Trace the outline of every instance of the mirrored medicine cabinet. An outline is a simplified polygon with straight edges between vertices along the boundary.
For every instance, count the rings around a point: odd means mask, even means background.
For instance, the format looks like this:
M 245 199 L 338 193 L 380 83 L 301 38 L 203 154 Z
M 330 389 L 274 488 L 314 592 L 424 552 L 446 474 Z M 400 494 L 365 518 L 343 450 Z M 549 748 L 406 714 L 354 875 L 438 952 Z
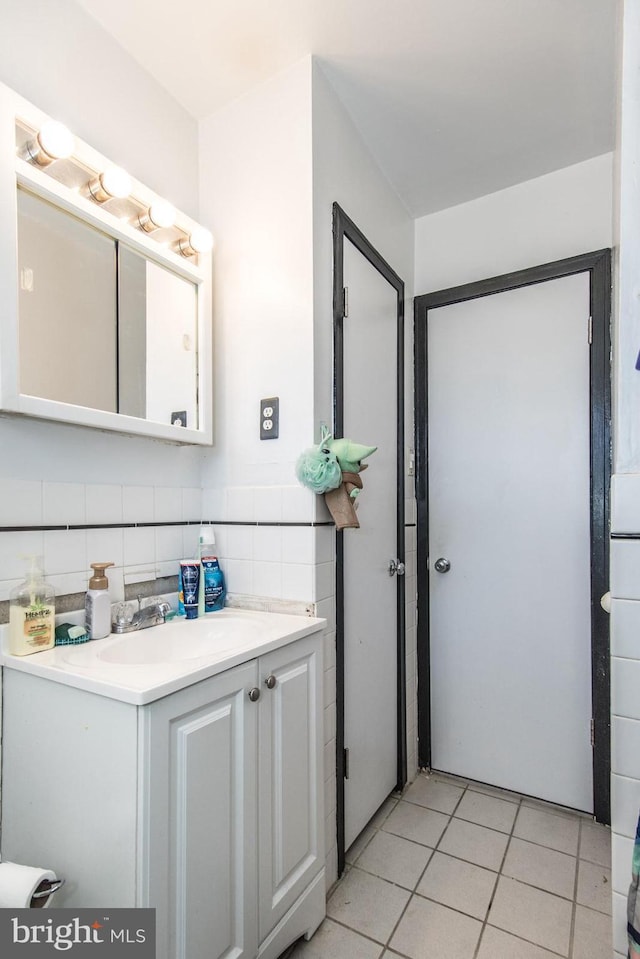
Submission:
M 8 88 L 0 86 L 0 207 L 2 221 L 12 227 L 0 231 L 0 408 L 7 412 L 193 444 L 211 444 L 211 275 L 210 236 L 198 225 L 75 137 L 71 153 L 49 146 L 40 132 L 57 127 L 43 114 Z

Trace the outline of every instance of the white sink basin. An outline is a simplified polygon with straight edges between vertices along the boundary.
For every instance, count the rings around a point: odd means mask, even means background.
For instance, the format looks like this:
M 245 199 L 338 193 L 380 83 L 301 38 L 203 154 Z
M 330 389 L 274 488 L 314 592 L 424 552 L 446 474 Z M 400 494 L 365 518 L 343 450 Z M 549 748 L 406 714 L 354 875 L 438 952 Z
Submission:
M 64 653 L 64 661 L 77 666 L 84 666 L 98 662 L 120 666 L 147 666 L 185 662 L 198 659 L 216 657 L 255 641 L 261 626 L 240 612 L 226 610 L 197 620 L 189 621 L 181 619 L 143 630 L 112 636 L 106 639 L 75 647 L 68 647 Z

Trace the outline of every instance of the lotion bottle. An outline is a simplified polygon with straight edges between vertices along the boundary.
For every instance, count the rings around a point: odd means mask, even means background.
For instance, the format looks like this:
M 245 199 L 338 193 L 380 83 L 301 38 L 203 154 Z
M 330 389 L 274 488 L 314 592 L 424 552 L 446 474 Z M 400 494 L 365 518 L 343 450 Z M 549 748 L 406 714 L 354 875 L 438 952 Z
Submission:
M 85 627 L 90 640 L 104 638 L 111 633 L 111 608 L 108 579 L 105 573 L 106 568 L 114 566 L 113 561 L 105 563 L 94 563 L 90 564 L 95 574 L 89 579 L 89 588 L 86 594 L 85 605 Z
M 32 556 L 27 580 L 10 593 L 9 650 L 11 654 L 20 656 L 38 652 L 53 647 L 55 642 L 55 594 L 53 589 L 44 579 L 44 575 L 38 557 Z

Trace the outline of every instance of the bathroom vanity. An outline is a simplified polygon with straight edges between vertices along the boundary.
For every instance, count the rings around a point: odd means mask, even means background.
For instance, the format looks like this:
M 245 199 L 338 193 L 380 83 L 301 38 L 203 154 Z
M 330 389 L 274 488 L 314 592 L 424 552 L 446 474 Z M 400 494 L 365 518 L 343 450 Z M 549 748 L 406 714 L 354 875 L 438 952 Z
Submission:
M 203 620 L 174 622 L 138 633 L 20 658 L 4 656 L 3 807 L 2 858 L 50 867 L 67 880 L 54 905 L 96 907 L 98 918 L 117 906 L 156 907 L 157 959 L 216 959 L 222 957 L 275 959 L 292 941 L 315 930 L 325 914 L 323 782 L 322 619 L 227 609 Z

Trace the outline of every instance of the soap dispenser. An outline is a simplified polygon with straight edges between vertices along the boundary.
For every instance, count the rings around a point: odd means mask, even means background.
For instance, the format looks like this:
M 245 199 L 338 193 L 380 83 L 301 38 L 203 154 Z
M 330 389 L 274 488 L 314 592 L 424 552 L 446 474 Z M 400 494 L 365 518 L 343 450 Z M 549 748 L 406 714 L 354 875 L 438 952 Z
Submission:
M 20 656 L 38 652 L 53 647 L 55 642 L 55 594 L 53 589 L 44 579 L 44 575 L 38 557 L 32 556 L 30 560 L 30 569 L 26 580 L 10 593 L 10 603 L 9 650 L 11 654 Z
M 111 608 L 108 579 L 105 573 L 106 568 L 114 566 L 114 562 L 94 563 L 90 564 L 95 573 L 90 579 L 85 601 L 85 628 L 90 639 L 101 639 L 111 634 Z

